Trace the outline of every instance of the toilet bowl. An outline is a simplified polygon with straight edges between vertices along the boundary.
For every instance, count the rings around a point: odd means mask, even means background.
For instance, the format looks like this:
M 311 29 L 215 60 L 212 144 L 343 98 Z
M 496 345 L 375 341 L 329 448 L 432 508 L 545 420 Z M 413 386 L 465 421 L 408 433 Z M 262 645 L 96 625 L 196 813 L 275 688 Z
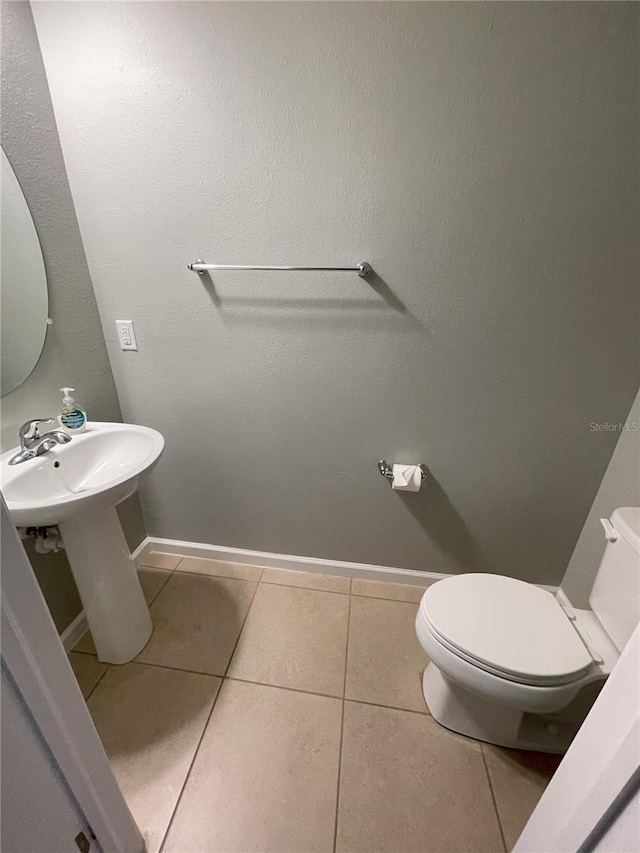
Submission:
M 566 597 L 509 577 L 479 573 L 454 576 L 433 584 L 424 594 L 416 618 L 416 632 L 420 643 L 430 660 L 423 677 L 424 696 L 432 716 L 445 727 L 474 738 L 504 746 L 562 753 L 566 750 L 604 681 L 617 661 L 620 652 L 640 618 L 640 508 L 620 508 L 607 521 L 608 542 L 589 601 L 592 610 L 573 609 Z

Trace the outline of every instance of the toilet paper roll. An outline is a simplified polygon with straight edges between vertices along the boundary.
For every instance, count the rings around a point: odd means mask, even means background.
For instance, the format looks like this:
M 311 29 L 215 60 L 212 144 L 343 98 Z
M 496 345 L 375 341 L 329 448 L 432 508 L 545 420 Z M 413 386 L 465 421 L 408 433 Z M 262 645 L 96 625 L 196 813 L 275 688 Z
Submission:
M 422 481 L 422 473 L 419 465 L 397 464 L 393 464 L 393 471 L 392 488 L 395 490 L 413 492 L 419 492 Z

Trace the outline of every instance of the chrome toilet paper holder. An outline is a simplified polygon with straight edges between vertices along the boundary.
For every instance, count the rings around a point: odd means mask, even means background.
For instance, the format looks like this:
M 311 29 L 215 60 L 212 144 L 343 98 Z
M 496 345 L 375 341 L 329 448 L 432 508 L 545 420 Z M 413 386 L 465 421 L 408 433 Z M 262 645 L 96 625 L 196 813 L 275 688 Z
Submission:
M 382 476 L 388 479 L 393 479 L 393 466 L 388 461 L 383 459 L 378 462 L 377 465 L 379 472 Z M 426 465 L 420 463 L 419 466 L 421 473 L 421 481 L 423 482 L 427 479 L 428 473 Z

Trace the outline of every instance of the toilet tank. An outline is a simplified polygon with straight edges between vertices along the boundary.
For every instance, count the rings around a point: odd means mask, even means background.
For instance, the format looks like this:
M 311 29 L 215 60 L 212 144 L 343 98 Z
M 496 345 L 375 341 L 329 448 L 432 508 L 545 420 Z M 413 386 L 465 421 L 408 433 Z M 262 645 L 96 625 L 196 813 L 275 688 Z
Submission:
M 606 547 L 589 600 L 592 610 L 618 650 L 622 650 L 640 619 L 640 508 L 632 507 L 617 508 L 612 514 L 609 525 L 603 520 L 608 540 Z

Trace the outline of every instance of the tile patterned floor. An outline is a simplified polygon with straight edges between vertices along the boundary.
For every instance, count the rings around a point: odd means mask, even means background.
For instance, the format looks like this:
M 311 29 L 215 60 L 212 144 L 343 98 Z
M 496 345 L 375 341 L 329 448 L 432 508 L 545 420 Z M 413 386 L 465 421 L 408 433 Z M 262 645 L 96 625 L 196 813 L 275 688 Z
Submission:
M 152 638 L 135 661 L 121 667 L 99 663 L 89 634 L 70 653 L 71 663 L 126 799 L 146 838 L 148 853 L 308 853 L 322 851 L 377 853 L 502 853 L 511 849 L 559 761 L 558 757 L 491 747 L 447 731 L 431 719 L 421 693 L 421 674 L 427 661 L 415 638 L 414 623 L 421 587 L 254 567 L 152 552 L 138 572 L 156 626 Z

